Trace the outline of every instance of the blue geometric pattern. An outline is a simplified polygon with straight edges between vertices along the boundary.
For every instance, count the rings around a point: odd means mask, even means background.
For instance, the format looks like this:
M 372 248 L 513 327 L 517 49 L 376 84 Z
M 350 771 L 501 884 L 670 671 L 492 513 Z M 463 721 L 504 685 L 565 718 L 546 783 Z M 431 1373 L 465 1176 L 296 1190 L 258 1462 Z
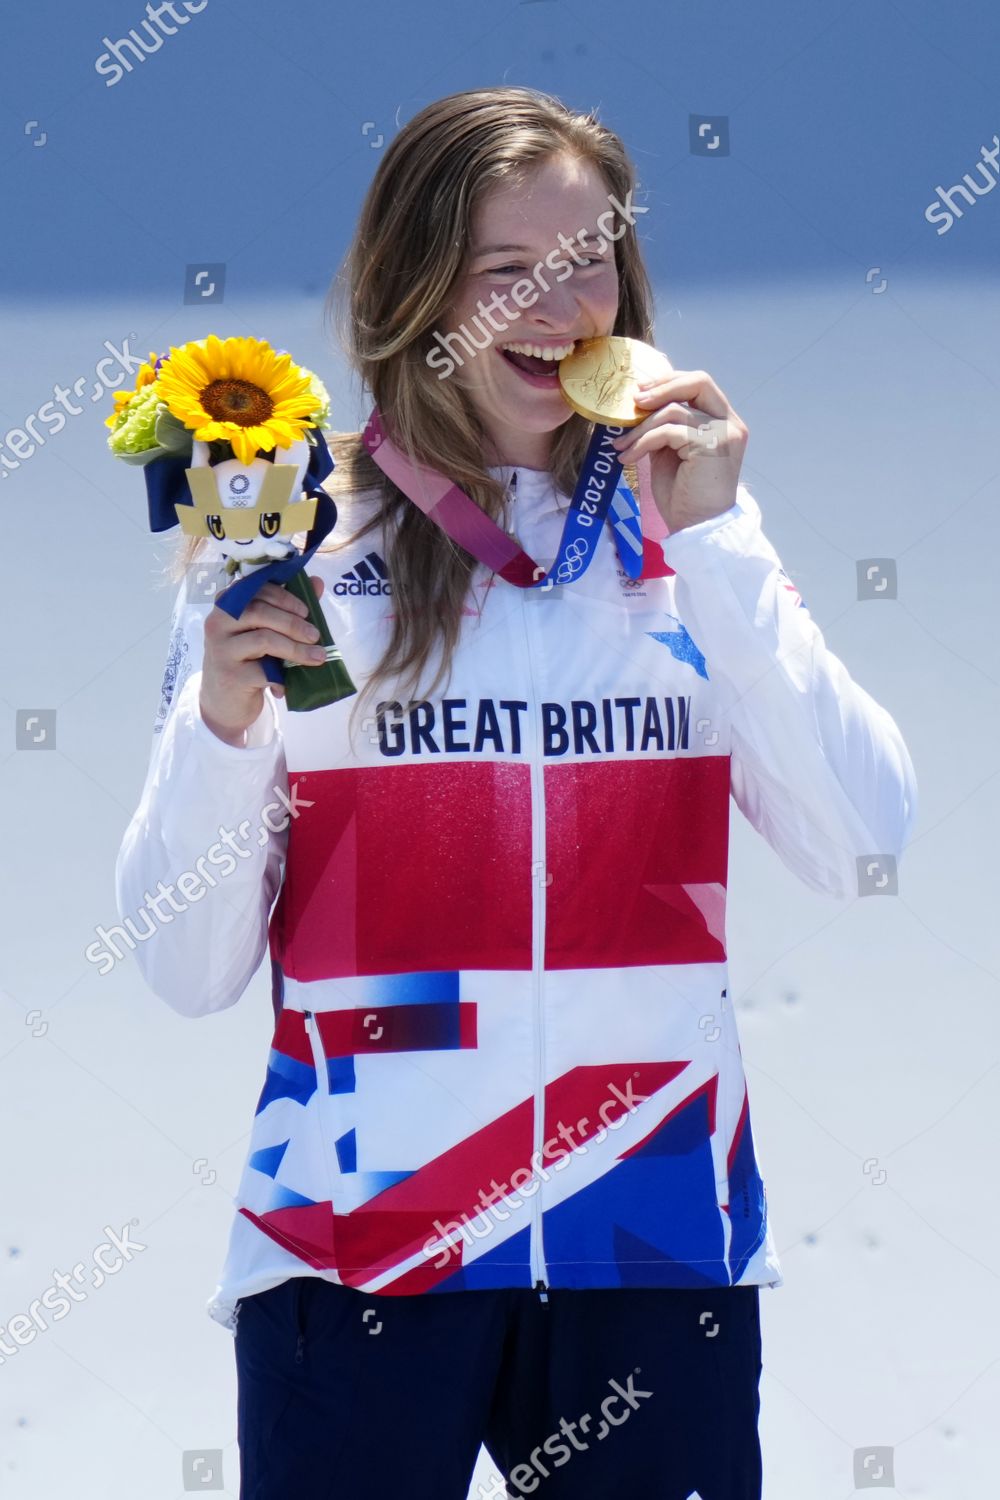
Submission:
M 315 1091 L 316 1082 L 315 1069 L 272 1048 L 269 1053 L 265 1080 L 255 1113 L 259 1114 L 275 1099 L 290 1098 L 304 1106 Z
M 357 1154 L 356 1131 L 352 1129 L 336 1140 L 335 1147 L 339 1170 L 343 1172 L 357 1172 Z
M 428 1287 L 428 1293 L 504 1288 L 515 1284 L 530 1288 L 530 1231 L 525 1228 L 442 1280 Z M 520 1272 L 520 1280 L 512 1276 L 512 1272 Z
M 675 622 L 677 629 L 672 631 L 658 632 L 645 632 L 653 639 L 667 646 L 675 658 L 690 665 L 703 677 L 708 680 L 704 657 L 693 641 L 683 624 L 675 617 L 666 612 L 668 618 Z
M 727 1285 L 730 1279 L 725 1257 L 724 1232 L 717 1199 L 711 1143 L 708 1099 L 703 1091 L 671 1118 L 663 1122 L 640 1148 L 616 1164 L 601 1178 L 545 1212 L 544 1243 L 550 1283 L 555 1286 L 595 1287 L 618 1283 L 621 1287 L 657 1285 L 659 1265 L 664 1273 L 663 1284 L 692 1286 Z M 665 1221 L 664 1204 L 682 1205 L 682 1212 Z
M 729 1173 L 729 1209 L 732 1228 L 729 1258 L 733 1281 L 737 1282 L 764 1238 L 766 1231 L 766 1197 L 763 1183 L 757 1171 L 749 1112 L 744 1119 L 742 1132 Z
M 458 1003 L 460 996 L 460 975 L 458 971 L 417 971 L 377 975 L 359 976 L 353 982 L 356 992 L 355 1004 L 360 1008 L 365 1001 L 375 1005 L 390 1006 L 413 1005 L 425 1003 Z
M 260 1149 L 251 1155 L 249 1164 L 253 1169 L 272 1177 L 276 1177 L 279 1166 L 289 1144 L 289 1139 L 277 1145 Z

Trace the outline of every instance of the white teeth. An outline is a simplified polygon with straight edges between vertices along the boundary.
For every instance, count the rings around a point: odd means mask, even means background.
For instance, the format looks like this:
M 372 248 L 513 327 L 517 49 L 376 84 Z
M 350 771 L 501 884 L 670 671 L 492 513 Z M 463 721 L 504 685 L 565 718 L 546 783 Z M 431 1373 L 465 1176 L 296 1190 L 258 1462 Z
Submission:
M 501 346 L 504 351 L 519 352 L 548 360 L 557 361 L 567 357 L 575 347 L 575 341 L 564 345 L 544 348 L 540 346 L 526 343 L 511 343 Z

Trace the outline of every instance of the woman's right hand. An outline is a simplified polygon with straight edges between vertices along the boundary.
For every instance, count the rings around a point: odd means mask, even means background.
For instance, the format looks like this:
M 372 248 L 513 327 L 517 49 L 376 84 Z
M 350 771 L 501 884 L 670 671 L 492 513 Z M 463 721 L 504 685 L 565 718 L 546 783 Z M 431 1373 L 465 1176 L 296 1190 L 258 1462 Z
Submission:
M 277 696 L 284 696 L 283 686 L 270 684 L 260 660 L 265 654 L 313 666 L 325 661 L 324 647 L 314 645 L 320 634 L 309 619 L 305 604 L 278 584 L 265 583 L 237 620 L 221 608 L 213 608 L 206 618 L 204 628 L 204 652 L 199 703 L 201 715 L 207 726 L 224 742 L 243 747 L 246 729 L 256 721 L 264 707 L 264 693 L 267 686 Z M 318 600 L 325 586 L 320 576 L 309 576 Z

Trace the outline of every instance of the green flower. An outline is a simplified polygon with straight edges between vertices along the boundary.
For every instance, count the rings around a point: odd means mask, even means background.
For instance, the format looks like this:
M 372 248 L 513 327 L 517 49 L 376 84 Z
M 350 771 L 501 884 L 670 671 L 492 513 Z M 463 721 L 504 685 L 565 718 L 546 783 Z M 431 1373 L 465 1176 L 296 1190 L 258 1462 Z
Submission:
M 115 427 L 108 438 L 108 446 L 116 456 L 135 455 L 158 446 L 156 435 L 156 422 L 159 399 L 157 384 L 153 382 L 138 392 L 120 413 Z
M 311 371 L 303 371 L 309 376 L 309 391 L 315 397 L 317 404 L 316 411 L 310 416 L 314 425 L 321 428 L 328 428 L 330 416 L 330 399 L 328 391 L 321 379 Z
M 140 466 L 167 456 L 177 456 L 190 459 L 192 452 L 192 434 L 179 419 L 175 418 L 157 395 L 156 385 L 152 385 L 138 394 L 121 413 L 118 423 L 108 439 L 108 446 L 115 455 L 127 463 Z

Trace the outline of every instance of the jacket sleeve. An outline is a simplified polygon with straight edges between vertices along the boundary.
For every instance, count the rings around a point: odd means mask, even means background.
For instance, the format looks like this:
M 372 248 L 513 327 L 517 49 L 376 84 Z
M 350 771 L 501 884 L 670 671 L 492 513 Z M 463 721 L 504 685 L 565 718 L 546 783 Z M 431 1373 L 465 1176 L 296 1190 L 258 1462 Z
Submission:
M 852 677 L 828 647 L 762 530 L 760 508 L 742 483 L 733 506 L 719 515 L 660 539 L 665 559 L 674 571 L 678 610 L 721 693 L 731 732 L 731 793 L 741 811 L 805 885 L 843 900 L 860 895 L 858 857 L 888 855 L 898 861 L 911 834 L 917 808 L 917 784 L 911 759 L 895 721 Z
M 199 711 L 204 619 L 214 602 L 189 600 L 186 577 L 175 599 L 167 661 L 147 775 L 138 806 L 124 834 L 114 871 L 118 913 L 141 973 L 153 992 L 181 1015 L 196 1017 L 224 1009 L 238 1001 L 266 951 L 269 912 L 281 881 L 288 835 L 287 772 L 275 702 L 268 691 L 261 715 L 249 729 L 244 748 L 225 743 L 206 726 Z

